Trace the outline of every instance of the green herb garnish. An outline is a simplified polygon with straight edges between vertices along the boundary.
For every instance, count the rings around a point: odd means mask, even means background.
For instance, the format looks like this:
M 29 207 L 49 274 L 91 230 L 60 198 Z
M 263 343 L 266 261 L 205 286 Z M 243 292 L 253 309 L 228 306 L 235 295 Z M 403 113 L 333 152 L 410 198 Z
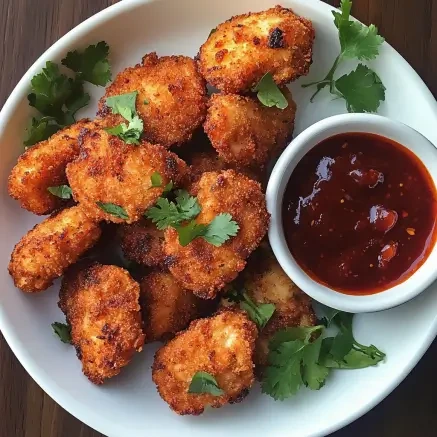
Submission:
M 62 185 L 58 186 L 48 187 L 48 191 L 52 194 L 62 199 L 70 199 L 72 196 L 72 192 L 71 188 L 67 185 Z
M 187 393 L 198 394 L 202 393 L 206 394 L 210 394 L 214 396 L 220 396 L 224 394 L 224 390 L 220 389 L 216 380 L 213 376 L 206 372 L 198 371 L 193 376 Z
M 107 213 L 111 215 L 113 215 L 121 219 L 126 220 L 130 218 L 124 208 L 118 205 L 112 203 L 96 202 L 96 205 L 102 210 Z
M 252 90 L 253 92 L 257 92 L 258 99 L 264 106 L 271 107 L 275 106 L 280 109 L 284 109 L 288 107 L 288 102 L 284 95 L 274 81 L 272 74 L 268 72 L 262 77 L 258 83 Z
M 54 332 L 59 338 L 63 343 L 71 344 L 71 327 L 70 325 L 58 322 L 55 322 L 51 324 L 51 325 Z
M 334 80 L 334 75 L 341 62 L 346 59 L 356 59 L 363 61 L 375 59 L 378 55 L 380 46 L 384 42 L 384 38 L 378 34 L 378 30 L 374 25 L 366 26 L 356 21 L 351 20 L 350 15 L 352 4 L 351 0 L 342 0 L 340 6 L 341 12 L 333 11 L 335 25 L 338 29 L 341 51 L 335 60 L 333 65 L 324 79 L 311 83 L 302 86 L 307 87 L 316 86 L 316 90 L 311 99 L 311 103 L 318 93 L 327 86 L 332 94 L 346 101 L 347 111 L 352 112 L 377 112 L 381 102 L 385 100 L 385 88 L 377 74 L 365 65 L 361 64 L 352 72 Z

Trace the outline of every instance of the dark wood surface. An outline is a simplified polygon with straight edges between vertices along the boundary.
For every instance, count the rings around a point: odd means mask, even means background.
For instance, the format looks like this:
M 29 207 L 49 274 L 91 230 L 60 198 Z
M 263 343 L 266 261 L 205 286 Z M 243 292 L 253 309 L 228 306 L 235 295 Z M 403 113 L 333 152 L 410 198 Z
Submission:
M 96 12 L 116 2 L 116 0 L 0 0 L 0 60 L 1 64 L 0 87 L 0 107 L 23 74 L 42 52 L 73 27 Z M 43 392 L 23 369 L 0 334 L 0 437 L 97 437 L 102 436 L 72 417 Z M 437 395 L 435 375 L 437 364 L 437 344 L 436 341 L 422 360 L 405 381 L 384 401 L 372 411 L 351 425 L 333 435 L 336 437 L 368 437 L 435 437 L 437 433 Z M 382 34 L 415 68 L 437 97 L 437 0 L 354 0 L 353 15 L 367 23 L 374 23 L 379 27 Z M 339 1 L 331 0 L 331 4 L 338 5 Z M 284 435 L 290 434 L 284 429 Z

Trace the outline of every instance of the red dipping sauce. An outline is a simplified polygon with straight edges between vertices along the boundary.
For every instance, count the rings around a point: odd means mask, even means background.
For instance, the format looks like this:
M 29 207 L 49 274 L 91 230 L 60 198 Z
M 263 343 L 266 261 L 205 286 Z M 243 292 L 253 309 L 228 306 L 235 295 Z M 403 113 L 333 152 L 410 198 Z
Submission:
M 436 189 L 431 177 L 422 162 L 409 150 L 400 144 L 378 135 L 363 133 L 346 133 L 329 138 L 318 144 L 302 158 L 291 175 L 284 195 L 283 206 L 283 225 L 288 246 L 295 260 L 307 274 L 317 281 L 345 294 L 363 295 L 380 292 L 406 280 L 423 264 L 433 248 L 436 238 Z

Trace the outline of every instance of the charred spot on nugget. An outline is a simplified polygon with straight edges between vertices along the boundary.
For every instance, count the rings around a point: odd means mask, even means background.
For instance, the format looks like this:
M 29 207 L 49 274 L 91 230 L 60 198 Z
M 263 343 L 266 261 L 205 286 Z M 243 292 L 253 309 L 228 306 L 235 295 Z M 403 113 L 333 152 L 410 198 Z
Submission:
M 18 159 L 8 178 L 8 189 L 9 195 L 20 203 L 21 207 L 37 215 L 44 215 L 49 214 L 65 206 L 66 202 L 50 193 L 47 188 L 67 184 L 66 169 L 67 164 L 75 159 L 79 154 L 79 140 L 81 133 L 84 129 L 91 129 L 105 122 L 100 120 L 92 121 L 83 119 L 53 134 L 49 139 L 40 142 L 26 150 Z
M 89 218 L 80 206 L 75 206 L 54 214 L 38 224 L 25 235 L 21 239 L 14 248 L 8 268 L 16 287 L 26 292 L 37 292 L 45 290 L 52 284 L 54 279 L 60 277 L 69 266 L 73 264 L 90 248 L 97 242 L 101 235 L 101 230 L 97 221 Z
M 82 361 L 83 372 L 93 384 L 101 384 L 106 380 L 120 373 L 121 369 L 129 363 L 136 351 L 141 351 L 144 341 L 139 302 L 139 284 L 133 280 L 127 271 L 118 266 L 96 264 L 86 266 L 78 265 L 72 267 L 64 277 L 60 292 L 59 306 L 66 316 L 67 321 L 71 327 L 71 342 L 76 349 L 78 358 Z
M 274 107 L 266 107 L 255 98 L 233 94 L 214 94 L 210 100 L 207 117 L 204 128 L 213 146 L 223 160 L 230 165 L 243 167 L 264 168 L 269 160 L 277 156 L 285 147 L 293 132 L 296 109 L 296 105 L 289 90 L 285 87 L 281 90 L 288 102 L 287 108 L 282 110 Z
M 105 103 L 108 97 L 137 91 L 136 104 L 136 110 L 144 125 L 143 137 L 149 142 L 167 147 L 189 141 L 193 133 L 202 123 L 206 114 L 207 93 L 205 81 L 197 71 L 195 61 L 191 58 L 184 56 L 168 56 L 158 57 L 154 52 L 143 57 L 142 63 L 124 70 L 118 74 L 111 85 L 107 87 L 105 95 L 100 102 L 100 114 L 114 119 L 114 125 L 124 121 L 118 116 L 112 116 Z
M 146 336 L 148 342 L 169 340 L 180 331 L 186 328 L 191 321 L 206 315 L 208 311 L 214 308 L 214 302 L 203 300 L 197 297 L 190 291 L 185 289 L 179 285 L 174 277 L 169 272 L 160 270 L 155 270 L 146 275 L 140 283 L 141 290 L 140 299 L 144 323 L 144 329 Z
M 168 268 L 182 286 L 192 291 L 201 298 L 210 299 L 214 298 L 225 285 L 235 279 L 244 268 L 246 264 L 246 259 L 259 244 L 266 233 L 269 221 L 269 215 L 266 208 L 265 197 L 262 191 L 260 184 L 233 170 L 204 173 L 198 182 L 191 187 L 191 194 L 195 195 L 202 210 L 195 220 L 200 224 L 209 224 L 218 214 L 229 213 L 239 226 L 238 234 L 217 247 L 200 238 L 196 238 L 185 246 L 180 246 L 177 231 L 172 228 L 167 228 L 164 233 L 165 237 L 164 252 L 172 260 Z
M 67 165 L 67 178 L 73 193 L 74 199 L 80 203 L 86 213 L 97 220 L 104 220 L 116 223 L 132 223 L 139 220 L 147 209 L 154 204 L 164 191 L 165 185 L 172 181 L 177 187 L 188 174 L 189 170 L 187 165 L 173 153 L 160 146 L 142 142 L 138 146 L 127 144 L 116 136 L 113 136 L 101 129 L 83 133 L 79 157 Z M 162 180 L 161 186 L 152 186 L 151 176 L 158 172 Z
M 312 51 L 315 34 L 311 21 L 298 16 L 290 9 L 277 6 L 268 10 L 256 13 L 250 13 L 236 16 L 217 26 L 215 32 L 211 33 L 206 42 L 201 46 L 198 57 L 199 70 L 208 83 L 227 93 L 237 93 L 247 91 L 254 87 L 265 74 L 270 72 L 278 85 L 284 85 L 308 73 L 312 60 Z
M 163 400 L 169 404 L 170 408 L 180 415 L 200 415 L 208 405 L 217 408 L 226 404 L 239 402 L 246 396 L 254 381 L 254 365 L 252 360 L 257 332 L 256 326 L 243 313 L 231 311 L 224 311 L 208 319 L 200 319 L 191 323 L 188 329 L 182 332 L 157 351 L 152 369 L 152 377 Z M 214 377 L 223 394 L 217 396 L 207 393 L 189 393 L 189 387 L 193 377 L 199 371 L 208 373 Z

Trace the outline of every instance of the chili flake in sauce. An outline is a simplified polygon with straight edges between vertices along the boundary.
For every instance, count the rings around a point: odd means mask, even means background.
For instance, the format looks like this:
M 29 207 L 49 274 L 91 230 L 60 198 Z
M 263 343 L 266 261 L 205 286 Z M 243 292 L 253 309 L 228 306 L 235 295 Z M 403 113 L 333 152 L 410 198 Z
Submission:
M 283 200 L 283 223 L 288 246 L 298 264 L 314 279 L 338 291 L 350 294 L 370 294 L 380 292 L 406 280 L 422 265 L 433 248 L 436 238 L 436 190 L 431 177 L 423 164 L 410 150 L 391 140 L 377 135 L 365 133 L 346 133 L 328 138 L 316 146 L 298 163 L 289 180 Z

